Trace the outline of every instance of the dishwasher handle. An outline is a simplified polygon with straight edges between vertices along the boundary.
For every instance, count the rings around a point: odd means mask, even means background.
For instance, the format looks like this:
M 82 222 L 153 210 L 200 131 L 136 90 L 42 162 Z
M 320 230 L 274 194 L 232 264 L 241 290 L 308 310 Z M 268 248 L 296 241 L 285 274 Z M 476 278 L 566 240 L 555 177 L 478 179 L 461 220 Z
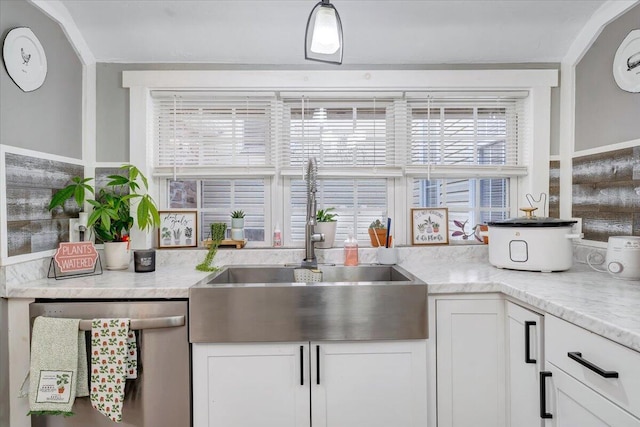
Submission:
M 179 316 L 174 316 L 150 318 L 138 319 L 130 319 L 130 329 L 132 330 L 155 329 L 168 328 L 184 326 L 186 321 L 184 314 Z M 85 331 L 90 331 L 92 328 L 92 320 L 81 320 L 80 322 L 79 329 Z

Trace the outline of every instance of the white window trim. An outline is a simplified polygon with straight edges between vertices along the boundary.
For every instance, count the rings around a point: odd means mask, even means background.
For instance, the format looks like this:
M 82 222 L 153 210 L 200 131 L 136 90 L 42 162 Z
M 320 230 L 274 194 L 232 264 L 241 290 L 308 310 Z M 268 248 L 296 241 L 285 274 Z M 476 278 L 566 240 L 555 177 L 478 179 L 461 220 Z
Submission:
M 152 173 L 152 133 L 150 127 L 151 101 L 150 90 L 222 90 L 327 91 L 342 92 L 365 91 L 402 91 L 491 90 L 495 91 L 516 90 L 528 90 L 527 106 L 531 114 L 525 143 L 528 147 L 523 154 L 523 163 L 529 167 L 529 175 L 513 180 L 512 188 L 517 187 L 517 197 L 511 199 L 513 216 L 517 213 L 517 207 L 525 202 L 525 195 L 548 192 L 549 180 L 551 87 L 558 86 L 558 70 L 350 70 L 328 71 L 280 70 L 201 71 L 187 70 L 123 71 L 123 87 L 130 88 L 130 162 L 137 165 L 149 177 Z M 397 188 L 393 191 L 397 200 L 389 204 L 393 209 L 396 230 L 407 230 L 408 206 L 400 200 L 407 192 Z M 154 240 L 150 234 L 134 230 L 132 240 L 136 249 L 150 247 Z M 286 198 L 279 195 L 284 180 L 274 181 L 272 199 L 281 205 Z M 272 219 L 278 218 L 278 212 L 287 213 L 285 206 L 271 206 Z M 154 197 L 160 198 L 157 183 L 151 185 L 150 192 Z

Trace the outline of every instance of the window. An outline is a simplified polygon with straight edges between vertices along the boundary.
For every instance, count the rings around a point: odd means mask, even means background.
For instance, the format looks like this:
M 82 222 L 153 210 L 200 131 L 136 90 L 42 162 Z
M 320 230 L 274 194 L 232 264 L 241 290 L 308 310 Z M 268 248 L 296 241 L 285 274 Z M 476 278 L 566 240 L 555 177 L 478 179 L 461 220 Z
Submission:
M 274 97 L 259 94 L 233 96 L 223 94 L 153 91 L 152 96 L 154 103 L 155 158 L 154 176 L 162 178 L 160 187 L 166 191 L 169 208 L 198 209 L 201 239 L 208 238 L 211 222 L 225 222 L 230 225 L 230 211 L 242 210 L 246 213 L 245 226 L 245 236 L 249 241 L 267 244 L 266 221 L 269 213 L 266 208 L 271 189 L 270 182 L 275 170 L 272 152 L 274 145 L 277 108 Z
M 240 209 L 246 212 L 245 234 L 252 246 L 271 246 L 271 233 L 276 223 L 281 223 L 285 246 L 303 245 L 306 210 L 306 184 L 303 177 L 308 157 L 315 157 L 319 167 L 317 201 L 319 209 L 334 207 L 338 216 L 337 242 L 344 240 L 352 227 L 364 245 L 368 242 L 367 227 L 373 220 L 387 217 L 406 218 L 410 207 L 444 206 L 449 208 L 450 221 L 467 221 L 472 225 L 509 216 L 515 179 L 528 173 L 521 160 L 524 123 L 523 93 L 422 95 L 415 93 L 344 94 L 302 94 L 153 91 L 154 175 L 164 196 L 162 207 L 199 210 L 201 239 L 207 238 L 212 222 L 230 222 L 229 212 Z M 404 228 L 402 219 L 395 223 Z
M 524 172 L 518 161 L 520 139 L 518 133 L 523 126 L 522 100 L 515 97 L 510 99 L 439 99 L 413 100 L 409 102 L 411 113 L 411 142 L 408 148 L 409 168 L 413 183 L 411 190 L 412 206 L 417 207 L 447 207 L 449 211 L 450 230 L 454 221 L 470 224 L 467 232 L 476 224 L 506 218 L 510 211 L 510 181 Z M 511 166 L 505 173 L 504 166 Z M 484 178 L 471 178 L 480 175 Z
M 370 98 L 308 100 L 304 97 L 285 101 L 285 125 L 286 143 L 281 148 L 284 167 L 299 172 L 310 156 L 316 157 L 319 170 L 317 201 L 319 209 L 334 207 L 339 218 L 337 228 L 336 241 L 340 242 L 347 238 L 349 230 L 353 229 L 359 239 L 366 239 L 368 225 L 375 219 L 386 217 L 388 212 L 387 175 L 395 166 L 395 136 L 393 132 L 394 123 L 390 116 L 393 106 L 389 101 Z M 287 208 L 289 223 L 285 230 L 285 243 L 298 245 L 304 242 L 306 209 L 306 184 L 303 180 L 292 178 L 288 181 L 291 195 Z

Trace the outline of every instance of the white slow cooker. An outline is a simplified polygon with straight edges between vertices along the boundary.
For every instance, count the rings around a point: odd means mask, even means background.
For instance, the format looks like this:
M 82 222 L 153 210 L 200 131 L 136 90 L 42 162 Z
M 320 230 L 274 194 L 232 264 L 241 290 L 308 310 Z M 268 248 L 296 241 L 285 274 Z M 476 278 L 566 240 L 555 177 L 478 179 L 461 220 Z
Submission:
M 572 233 L 572 227 L 576 220 L 563 220 L 554 218 L 527 216 L 488 223 L 489 247 L 489 260 L 491 264 L 499 268 L 533 271 L 549 272 L 569 270 L 573 263 L 573 248 L 572 239 L 580 238 L 582 235 Z

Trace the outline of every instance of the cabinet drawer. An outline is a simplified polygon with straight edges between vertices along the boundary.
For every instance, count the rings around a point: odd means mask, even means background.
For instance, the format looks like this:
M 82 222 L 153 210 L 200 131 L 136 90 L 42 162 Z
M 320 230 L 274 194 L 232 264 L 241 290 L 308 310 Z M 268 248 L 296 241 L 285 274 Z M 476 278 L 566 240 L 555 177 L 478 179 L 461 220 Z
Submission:
M 640 417 L 640 353 L 634 351 L 600 336 L 553 316 L 545 316 L 545 351 L 547 360 L 636 416 Z M 603 372 L 598 373 L 594 371 L 599 369 Z M 573 353 L 571 358 L 568 353 Z M 603 375 L 613 376 L 608 378 Z M 591 364 L 591 370 L 587 365 Z M 617 373 L 617 378 L 613 377 Z

